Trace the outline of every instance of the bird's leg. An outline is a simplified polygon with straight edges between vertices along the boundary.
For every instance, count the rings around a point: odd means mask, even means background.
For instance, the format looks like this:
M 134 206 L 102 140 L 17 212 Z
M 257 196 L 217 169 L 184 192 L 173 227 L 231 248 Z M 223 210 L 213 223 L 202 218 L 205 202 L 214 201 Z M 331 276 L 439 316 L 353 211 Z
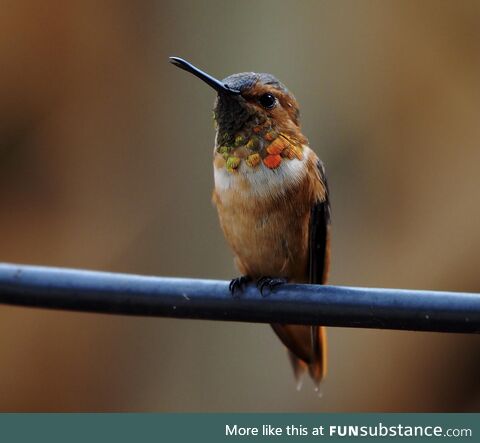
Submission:
M 229 285 L 229 289 L 232 296 L 233 297 L 235 297 L 235 292 L 237 289 L 241 291 L 243 290 L 244 285 L 252 280 L 251 276 L 246 275 L 242 275 L 233 279 L 232 279 Z
M 288 282 L 287 279 L 283 278 L 274 278 L 266 276 L 262 277 L 257 280 L 257 288 L 259 289 L 262 296 L 265 296 L 263 292 L 266 286 L 271 292 L 275 288 Z

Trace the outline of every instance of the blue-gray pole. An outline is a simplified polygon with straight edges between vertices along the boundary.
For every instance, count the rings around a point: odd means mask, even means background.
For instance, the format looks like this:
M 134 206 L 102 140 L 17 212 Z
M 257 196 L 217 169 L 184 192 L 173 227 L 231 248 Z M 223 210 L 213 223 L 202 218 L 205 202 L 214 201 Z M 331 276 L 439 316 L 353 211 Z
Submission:
M 243 292 L 236 297 L 230 295 L 227 281 L 157 277 L 9 264 L 0 264 L 0 303 L 23 306 L 101 313 L 213 320 L 271 323 L 284 323 L 369 328 L 476 333 L 480 333 L 480 294 L 427 291 L 288 284 L 280 287 L 262 297 L 254 285 L 248 285 Z

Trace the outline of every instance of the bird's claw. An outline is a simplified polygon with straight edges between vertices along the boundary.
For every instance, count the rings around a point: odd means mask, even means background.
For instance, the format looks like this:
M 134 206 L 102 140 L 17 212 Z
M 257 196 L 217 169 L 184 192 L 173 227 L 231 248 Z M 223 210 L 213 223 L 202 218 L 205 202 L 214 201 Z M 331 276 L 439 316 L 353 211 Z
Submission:
M 262 297 L 265 296 L 263 292 L 266 287 L 271 291 L 272 291 L 277 287 L 279 286 L 287 283 L 287 280 L 283 278 L 277 278 L 267 277 L 265 276 L 258 279 L 257 283 L 257 287 L 261 293 Z
M 232 297 L 235 297 L 235 292 L 238 288 L 238 290 L 243 290 L 244 285 L 250 281 L 252 281 L 250 277 L 246 275 L 242 275 L 231 280 L 229 286 L 229 290 L 231 294 Z

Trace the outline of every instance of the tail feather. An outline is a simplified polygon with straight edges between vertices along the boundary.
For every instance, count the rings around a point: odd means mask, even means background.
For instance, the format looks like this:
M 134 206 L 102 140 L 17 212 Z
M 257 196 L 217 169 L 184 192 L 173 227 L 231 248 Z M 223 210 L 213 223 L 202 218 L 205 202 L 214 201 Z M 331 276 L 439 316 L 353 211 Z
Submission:
M 288 349 L 291 362 L 295 377 L 298 382 L 307 370 L 317 387 L 326 375 L 327 369 L 327 355 L 326 328 L 321 326 L 312 326 L 290 325 L 272 324 L 272 328 L 280 339 Z
M 308 370 L 308 365 L 302 360 L 297 357 L 292 351 L 288 350 L 288 353 L 294 374 L 296 382 L 297 382 L 297 390 L 300 390 L 302 386 L 304 373 Z
M 326 328 L 322 326 L 314 326 L 310 327 L 312 338 L 312 345 L 313 361 L 309 365 L 309 373 L 317 388 L 321 381 L 326 377 L 327 369 L 327 347 Z

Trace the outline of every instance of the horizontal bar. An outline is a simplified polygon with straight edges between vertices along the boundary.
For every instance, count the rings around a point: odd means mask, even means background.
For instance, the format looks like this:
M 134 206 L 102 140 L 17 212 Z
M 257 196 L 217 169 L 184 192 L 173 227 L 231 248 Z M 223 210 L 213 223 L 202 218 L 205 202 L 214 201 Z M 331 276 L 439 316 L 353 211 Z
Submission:
M 9 264 L 0 264 L 0 303 L 14 305 L 102 313 L 196 319 L 270 323 L 281 323 L 389 329 L 475 333 L 480 333 L 480 294 L 448 292 L 289 284 L 281 286 L 262 297 L 254 284 L 247 285 L 244 290 L 235 297 L 230 296 L 227 281 L 157 277 Z

